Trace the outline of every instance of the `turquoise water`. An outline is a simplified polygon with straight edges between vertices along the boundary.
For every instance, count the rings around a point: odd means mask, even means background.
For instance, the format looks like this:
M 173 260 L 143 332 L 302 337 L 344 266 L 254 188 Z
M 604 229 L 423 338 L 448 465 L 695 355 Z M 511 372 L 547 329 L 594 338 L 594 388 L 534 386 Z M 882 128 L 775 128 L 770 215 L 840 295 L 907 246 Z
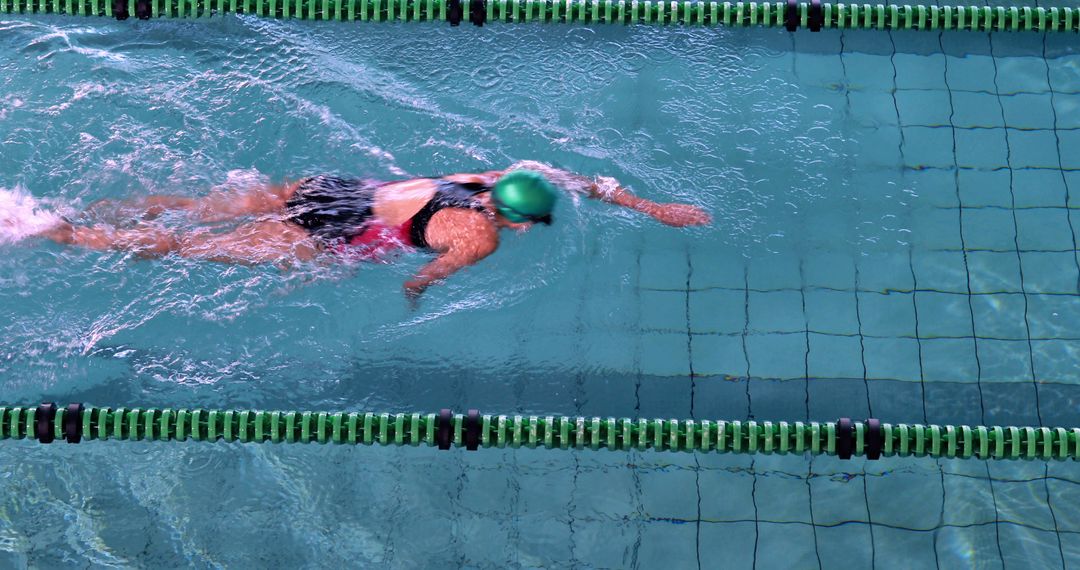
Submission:
M 410 311 L 399 287 L 425 259 L 406 255 L 395 264 L 279 271 L 81 251 L 30 241 L 0 250 L 0 400 L 24 405 L 46 399 L 113 405 L 408 411 L 476 407 L 486 412 L 791 420 L 876 417 L 893 421 L 1077 426 L 1080 292 L 1074 209 L 1080 201 L 1080 63 L 1073 36 L 828 32 L 523 26 L 349 25 L 267 21 L 242 17 L 146 22 L 10 17 L 0 20 L 0 188 L 21 189 L 62 209 L 83 207 L 96 200 L 167 192 L 194 196 L 252 179 L 278 180 L 322 172 L 389 178 L 503 167 L 518 159 L 538 159 L 581 172 L 614 176 L 648 199 L 700 204 L 715 216 L 711 228 L 678 231 L 598 203 L 561 203 L 555 226 L 504 237 L 498 254 L 428 293 L 417 311 Z M 830 458 L 492 450 L 479 453 L 367 447 L 173 444 L 51 445 L 7 441 L 0 448 L 0 560 L 5 567 L 132 566 L 653 567 L 1061 567 L 1078 565 L 1080 470 L 1074 465 L 918 459 L 843 462 Z

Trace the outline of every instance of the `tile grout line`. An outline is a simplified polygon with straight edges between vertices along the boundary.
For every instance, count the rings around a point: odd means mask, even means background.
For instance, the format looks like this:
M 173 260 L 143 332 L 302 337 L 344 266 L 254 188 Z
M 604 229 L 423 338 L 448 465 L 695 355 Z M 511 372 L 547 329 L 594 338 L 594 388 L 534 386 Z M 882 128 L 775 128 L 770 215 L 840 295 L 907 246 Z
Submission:
M 687 340 L 687 353 L 690 382 L 690 419 L 696 419 L 695 401 L 696 391 L 696 380 L 693 362 L 693 340 L 690 310 L 691 288 L 691 283 L 693 276 L 693 264 L 688 243 L 686 253 L 687 273 L 686 286 L 685 309 Z M 701 466 L 698 454 L 694 452 L 693 456 L 695 465 L 695 487 L 697 495 L 697 518 L 695 540 L 695 551 L 697 567 L 701 570 L 701 507 L 702 497 L 700 479 Z
M 1055 139 L 1055 147 L 1059 167 L 1062 167 L 1061 141 L 1059 131 L 1059 119 L 1056 104 L 1056 97 L 1049 62 L 1047 58 L 1047 45 L 1048 35 L 1044 33 L 1042 44 L 1042 57 L 1046 70 L 1046 80 L 1050 92 L 1051 110 L 1053 117 L 1053 131 Z M 1064 199 L 1066 207 L 1066 217 L 1070 230 L 1074 252 L 1073 257 L 1077 272 L 1077 292 L 1080 293 L 1080 256 L 1076 254 L 1077 246 L 1076 231 L 1072 217 L 1072 212 L 1068 207 L 1071 201 L 1071 191 L 1068 179 L 1062 169 L 1060 173 L 1065 192 Z M 1059 550 L 1064 565 L 1064 555 L 1062 547 L 1060 530 L 1057 523 L 1057 519 L 1050 496 L 1049 483 L 1049 465 L 1044 465 L 1044 474 L 1048 479 L 1043 481 L 1047 494 L 1047 504 L 1053 518 L 1055 529 L 1057 534 Z M 1032 362 L 1032 373 L 1034 379 L 1034 356 Z
M 809 388 L 810 384 L 809 361 L 810 351 L 809 318 L 806 309 L 805 291 L 800 288 L 803 319 L 806 330 L 804 338 L 805 350 L 803 362 L 805 381 L 804 385 L 805 397 L 805 420 L 809 422 L 810 414 L 810 393 Z M 807 491 L 810 521 L 814 542 L 814 551 L 819 570 L 823 568 L 820 551 L 819 539 L 814 515 L 813 492 L 811 481 L 813 477 L 814 456 L 811 455 L 808 460 L 807 471 L 805 481 Z M 801 284 L 805 284 L 804 263 L 800 258 L 799 269 Z
M 1072 218 L 1072 210 L 1069 206 L 1071 202 L 1071 192 L 1069 182 L 1063 169 L 1060 137 L 1058 124 L 1059 120 L 1056 105 L 1056 94 L 1053 85 L 1049 62 L 1046 58 L 1046 45 L 1048 36 L 1044 33 L 1042 45 L 1043 62 L 1046 67 L 1046 75 L 1051 101 L 1051 111 L 1053 115 L 1053 131 L 1055 139 L 1055 148 L 1057 155 L 1059 170 L 1065 192 L 1066 217 L 1070 230 L 1072 239 L 1074 263 L 1077 270 L 1077 284 L 1076 293 L 1080 294 L 1080 257 L 1077 252 L 1078 246 L 1075 229 Z
M 1028 358 L 1028 365 L 1035 397 L 1035 409 L 1039 426 L 1044 425 L 1041 409 L 1040 391 L 1034 368 L 1034 355 L 1031 339 L 1028 299 L 1025 290 L 1023 263 L 1019 243 L 1019 229 L 1015 209 L 1012 214 L 1017 263 L 1019 267 L 1020 286 L 1024 301 L 1024 323 L 1027 336 Z M 1065 558 L 1057 516 L 1052 505 L 1048 482 L 1044 480 L 1044 490 L 1046 494 L 1046 503 L 1052 519 L 1061 563 L 1062 570 L 1066 567 Z M 1010 168 L 1009 178 L 1010 186 L 1010 194 L 1015 207 L 1015 196 L 1014 177 L 1011 170 L 1012 164 L 1012 150 L 1007 129 L 1005 135 L 1007 164 Z M 988 39 L 990 45 L 991 59 L 994 65 L 994 78 L 995 90 L 999 90 L 998 83 L 999 70 L 994 52 L 993 36 Z M 1006 121 L 1004 105 L 998 97 L 998 104 L 1003 122 Z M 1048 464 L 1044 464 L 1044 472 L 1048 475 Z
M 843 293 L 857 293 L 867 295 L 873 294 L 886 296 L 894 294 L 927 293 L 934 293 L 946 295 L 967 296 L 1020 295 L 1021 291 L 1000 290 L 980 292 L 973 292 L 969 295 L 965 292 L 931 288 L 874 290 L 870 289 L 848 289 L 828 286 L 808 285 L 804 290 Z M 715 286 L 693 288 L 691 292 L 723 291 L 734 292 L 743 292 L 745 287 Z M 1029 297 L 1067 297 L 1074 298 L 1078 296 L 1076 292 L 1026 292 Z M 798 292 L 801 290 L 790 286 L 772 289 L 764 289 L 752 288 L 748 290 L 753 293 L 766 293 Z M 662 293 L 685 294 L 685 289 L 670 289 L 642 288 L 643 290 Z M 1072 250 L 1027 250 L 1022 249 L 1019 253 L 1073 253 Z M 923 249 L 923 253 L 963 253 L 958 249 Z M 1017 250 L 990 250 L 968 249 L 967 252 L 985 252 L 1007 254 L 1015 254 Z
M 640 454 L 637 450 L 632 450 L 628 458 L 635 466 L 629 466 L 634 487 L 634 496 L 636 503 L 636 512 L 644 518 L 644 506 L 641 476 L 636 466 L 639 462 Z M 641 335 L 635 335 L 637 344 L 634 357 L 635 377 L 634 393 L 635 417 L 641 417 L 641 398 L 640 393 L 643 376 L 641 365 Z M 642 247 L 641 239 L 639 236 L 635 266 L 635 277 L 636 281 L 634 289 L 635 299 L 635 307 L 638 307 L 637 312 L 638 328 L 641 329 L 641 269 Z M 644 537 L 644 525 L 639 523 L 636 527 L 636 536 L 631 551 L 630 567 L 635 569 L 639 568 L 639 556 Z
M 752 398 L 750 389 L 751 381 L 751 367 L 747 344 L 747 339 L 750 321 L 749 308 L 749 266 L 744 267 L 744 283 L 746 287 L 744 291 L 744 331 L 742 337 L 742 346 L 744 359 L 746 363 L 746 376 L 747 418 L 752 420 L 753 416 L 752 410 Z M 755 525 L 753 569 L 757 567 L 758 551 L 760 536 L 760 525 L 758 521 L 760 517 L 756 495 L 758 479 L 755 470 L 756 458 L 751 457 L 750 466 L 750 472 L 753 479 L 751 497 L 754 508 Z
M 925 371 L 923 356 L 923 347 L 920 332 L 920 323 L 917 298 L 918 280 L 914 266 L 914 244 L 909 242 L 908 247 L 908 263 L 912 281 L 912 304 L 915 323 L 915 337 L 917 349 L 922 411 L 922 420 L 924 424 L 928 423 L 926 394 Z M 887 33 L 893 46 L 893 53 L 890 59 L 893 69 L 893 102 L 898 124 L 900 124 L 900 117 L 899 106 L 895 94 L 897 71 L 895 64 L 895 39 L 891 30 Z M 939 477 L 942 486 L 941 507 L 938 520 L 938 529 L 944 525 L 944 515 L 946 498 L 945 493 L 945 472 L 940 460 L 935 460 L 938 469 Z M 939 533 L 935 532 L 933 536 L 935 567 L 940 570 L 941 566 L 938 544 Z M 902 164 L 907 163 L 904 151 L 905 139 L 902 128 L 900 131 L 899 152 Z M 901 178 L 905 171 L 901 169 Z
M 866 396 L 868 417 L 874 417 L 865 356 L 865 343 L 858 290 L 860 279 L 859 263 L 862 241 L 860 237 L 860 244 L 853 264 L 855 284 L 855 311 L 860 351 L 860 358 L 863 386 Z M 864 503 L 870 536 L 871 556 L 871 568 L 876 568 L 877 553 L 873 519 L 869 502 L 868 483 L 865 460 L 861 465 Z M 840 44 L 839 59 L 842 73 L 845 97 L 845 112 L 847 116 L 851 116 L 851 105 L 849 83 L 844 55 L 846 46 L 846 36 L 842 31 L 839 38 Z M 859 191 L 856 187 L 855 191 L 856 219 L 862 214 L 862 201 L 858 199 Z M 846 165 L 846 173 L 849 177 L 854 169 Z
M 963 214 L 963 208 L 958 209 L 959 230 L 961 247 L 965 249 L 963 256 L 968 293 L 968 306 L 975 352 L 976 373 L 980 406 L 980 420 L 982 424 L 986 422 L 985 400 L 982 385 L 982 366 L 979 356 L 979 345 L 975 322 L 971 291 L 971 275 L 966 248 L 966 241 L 964 237 Z M 946 55 L 943 75 L 946 89 L 949 94 L 950 110 L 949 120 L 950 124 L 954 124 L 955 108 L 953 93 L 948 80 L 948 59 Z M 997 504 L 994 482 L 989 469 L 989 464 L 985 464 L 995 515 L 995 522 L 1000 518 L 1000 511 Z M 995 540 L 1000 561 L 1004 567 L 1004 557 L 1002 549 L 999 525 L 995 524 Z M 952 155 L 954 165 L 958 165 L 956 130 L 952 129 Z M 959 169 L 954 171 L 954 182 L 956 186 L 956 195 L 958 203 L 962 206 L 963 201 L 959 188 Z M 939 34 L 938 41 L 941 49 L 941 53 L 945 53 L 943 34 Z

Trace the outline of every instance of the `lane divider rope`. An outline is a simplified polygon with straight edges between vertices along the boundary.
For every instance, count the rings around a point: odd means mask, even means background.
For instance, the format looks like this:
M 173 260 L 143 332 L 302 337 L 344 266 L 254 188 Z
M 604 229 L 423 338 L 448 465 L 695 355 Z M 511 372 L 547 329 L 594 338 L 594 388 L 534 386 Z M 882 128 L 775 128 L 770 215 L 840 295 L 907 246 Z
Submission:
M 163 17 L 197 18 L 230 13 L 252 14 L 283 19 L 362 21 L 436 21 L 458 26 L 466 17 L 472 24 L 525 22 L 599 24 L 664 24 L 783 27 L 793 32 L 801 27 L 816 31 L 823 29 L 916 30 L 1075 32 L 1080 29 L 1080 7 L 891 5 L 788 0 L 775 2 L 694 0 L 279 0 L 229 0 L 0 0 L 0 13 L 29 14 L 55 14 L 105 16 L 117 19 Z
M 429 446 L 441 449 L 524 448 L 741 453 L 834 455 L 841 459 L 916 456 L 989 459 L 1080 460 L 1080 428 L 898 424 L 886 423 L 872 417 L 862 422 L 843 417 L 834 422 L 734 421 L 482 414 L 475 409 L 463 414 L 444 409 L 437 413 L 320 412 L 146 408 L 103 408 L 74 403 L 63 409 L 48 401 L 36 407 L 0 406 L 0 439 L 33 439 L 42 443 L 116 440 L 125 441 L 181 441 L 265 443 L 304 443 L 370 445 Z

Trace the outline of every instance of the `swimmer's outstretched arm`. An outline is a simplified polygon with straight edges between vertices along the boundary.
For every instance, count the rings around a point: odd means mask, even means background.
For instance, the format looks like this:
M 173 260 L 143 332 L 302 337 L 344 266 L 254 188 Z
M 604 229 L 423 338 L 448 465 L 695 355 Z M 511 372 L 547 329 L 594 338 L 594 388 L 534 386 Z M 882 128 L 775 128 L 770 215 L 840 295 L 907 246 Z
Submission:
M 626 189 L 616 185 L 610 190 L 603 189 L 598 185 L 593 185 L 590 190 L 590 197 L 612 204 L 628 208 L 645 214 L 669 226 L 680 227 L 706 225 L 711 222 L 711 216 L 704 210 L 694 205 L 677 203 L 658 203 L 636 196 Z
M 614 178 L 601 176 L 593 178 L 555 168 L 536 161 L 520 161 L 506 170 L 525 169 L 534 170 L 541 173 L 550 181 L 563 190 L 643 213 L 667 225 L 678 227 L 705 225 L 711 223 L 711 216 L 704 210 L 694 205 L 674 203 L 658 203 L 636 196 L 620 185 Z M 483 173 L 488 176 L 493 173 Z

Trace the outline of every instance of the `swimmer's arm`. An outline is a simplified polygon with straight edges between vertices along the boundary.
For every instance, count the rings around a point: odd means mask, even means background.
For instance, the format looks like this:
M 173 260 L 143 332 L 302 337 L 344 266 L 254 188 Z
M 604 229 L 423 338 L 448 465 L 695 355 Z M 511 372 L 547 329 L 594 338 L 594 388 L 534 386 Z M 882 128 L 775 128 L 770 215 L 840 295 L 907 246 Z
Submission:
M 678 227 L 697 225 L 705 225 L 711 222 L 711 216 L 701 208 L 690 204 L 658 203 L 636 196 L 619 184 L 614 178 L 601 176 L 593 178 L 555 168 L 537 161 L 520 161 L 507 170 L 527 169 L 539 172 L 555 185 L 563 190 L 646 214 L 665 224 Z
M 576 181 L 584 187 L 583 193 L 590 198 L 643 213 L 665 224 L 678 227 L 697 225 L 705 225 L 711 222 L 711 216 L 701 208 L 689 204 L 667 203 L 658 203 L 635 195 L 620 185 L 614 178 L 600 176 L 592 178 L 569 173 Z
M 484 214 L 475 211 L 448 209 L 439 212 L 430 220 L 427 232 L 430 247 L 441 252 L 437 258 L 423 267 L 412 280 L 407 281 L 404 285 L 406 297 L 412 301 L 416 300 L 427 288 L 444 280 L 459 270 L 474 264 L 493 253 L 498 248 L 498 238 L 497 229 Z
M 589 197 L 643 213 L 667 225 L 678 227 L 705 225 L 711 223 L 711 217 L 706 211 L 695 205 L 676 203 L 658 203 L 636 196 L 626 189 L 616 185 L 611 190 L 601 189 L 599 184 L 595 184 Z

